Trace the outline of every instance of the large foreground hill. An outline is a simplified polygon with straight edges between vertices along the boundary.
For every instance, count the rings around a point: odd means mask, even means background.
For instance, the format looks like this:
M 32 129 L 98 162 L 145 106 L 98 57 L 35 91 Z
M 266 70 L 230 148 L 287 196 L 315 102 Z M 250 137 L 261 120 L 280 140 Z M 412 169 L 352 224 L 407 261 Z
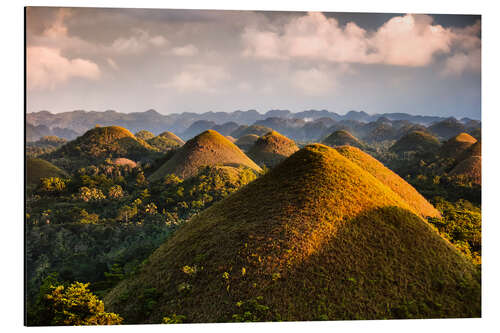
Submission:
M 284 320 L 288 321 L 405 318 L 478 317 L 482 314 L 479 274 L 474 266 L 415 212 L 415 208 L 390 187 L 390 183 L 379 180 L 380 172 L 361 167 L 357 160 L 345 157 L 336 150 L 317 143 L 301 149 L 263 176 L 198 215 L 185 224 L 146 261 L 138 273 L 121 283 L 107 295 L 105 302 L 109 310 L 119 313 L 130 323 L 160 323 L 164 317 L 183 316 L 185 322 L 216 322 L 236 320 Z

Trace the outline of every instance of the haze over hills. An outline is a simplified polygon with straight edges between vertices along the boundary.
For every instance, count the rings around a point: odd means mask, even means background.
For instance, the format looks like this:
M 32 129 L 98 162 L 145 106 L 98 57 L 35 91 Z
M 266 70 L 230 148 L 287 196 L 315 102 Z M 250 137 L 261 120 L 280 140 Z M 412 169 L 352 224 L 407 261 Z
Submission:
M 174 174 L 182 179 L 188 178 L 196 174 L 199 168 L 203 166 L 229 165 L 234 167 L 241 166 L 247 167 L 258 172 L 262 169 L 250 159 L 234 144 L 220 134 L 212 130 L 208 130 L 186 142 L 175 154 L 150 176 L 151 181 L 156 181 L 169 174 Z
M 418 116 L 401 113 L 381 114 L 370 115 L 365 112 L 350 111 L 344 115 L 324 110 L 311 110 L 295 113 L 285 110 L 271 110 L 263 114 L 254 110 L 227 112 L 184 113 L 163 115 L 153 110 L 126 114 L 110 110 L 101 112 L 81 110 L 54 114 L 47 111 L 36 112 L 27 114 L 27 135 L 28 141 L 34 141 L 45 135 L 57 135 L 68 139 L 72 139 L 98 124 L 102 126 L 116 125 L 127 128 L 132 132 L 146 130 L 156 134 L 168 130 L 183 138 L 188 139 L 208 129 L 213 129 L 224 135 L 230 135 L 236 138 L 249 133 L 243 133 L 243 128 L 237 127 L 254 125 L 263 126 L 270 129 L 262 133 L 254 133 L 260 136 L 273 129 L 292 139 L 302 141 L 317 140 L 335 130 L 346 129 L 362 139 L 377 140 L 391 139 L 403 135 L 404 130 L 403 126 L 418 125 L 429 126 L 434 123 L 445 122 L 433 127 L 437 135 L 447 138 L 464 131 L 473 132 L 480 126 L 480 122 L 466 118 L 460 122 L 452 121 L 448 118 L 428 116 Z M 376 124 L 377 128 L 373 126 L 366 127 L 366 123 L 377 122 L 378 118 L 386 121 Z
M 118 311 L 132 323 L 159 323 L 163 317 L 182 314 L 187 322 L 211 322 L 230 321 L 250 311 L 255 321 L 278 320 L 310 320 L 459 317 L 480 317 L 481 291 L 477 272 L 471 263 L 415 213 L 410 203 L 378 178 L 386 174 L 375 164 L 364 170 L 358 163 L 362 160 L 346 158 L 336 150 L 316 143 L 301 149 L 268 173 L 193 218 L 152 254 L 138 273 L 122 282 L 106 296 L 105 302 L 111 311 Z M 155 290 L 155 306 L 146 312 L 142 310 L 149 290 Z M 266 307 L 266 311 L 258 311 L 256 305 Z M 365 154 L 355 149 L 356 154 Z
M 348 131 L 344 130 L 339 130 L 334 132 L 327 137 L 322 141 L 322 143 L 331 147 L 339 146 L 348 145 L 360 148 L 363 148 L 364 145 L 354 136 Z

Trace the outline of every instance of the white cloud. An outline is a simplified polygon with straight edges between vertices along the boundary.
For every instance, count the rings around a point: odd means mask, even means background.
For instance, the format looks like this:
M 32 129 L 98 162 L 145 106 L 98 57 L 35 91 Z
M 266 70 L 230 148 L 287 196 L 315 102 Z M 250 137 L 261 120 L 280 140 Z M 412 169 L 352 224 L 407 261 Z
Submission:
M 125 54 L 136 54 L 144 52 L 147 49 L 152 46 L 157 47 L 161 47 L 167 45 L 167 41 L 162 35 L 151 36 L 148 31 L 143 30 L 139 29 L 135 29 L 132 36 L 125 38 L 122 37 L 115 40 L 114 41 L 111 46 L 111 49 L 118 53 Z
M 197 54 L 198 54 L 199 51 L 197 47 L 192 44 L 188 44 L 188 45 L 176 47 L 171 50 L 171 53 L 177 56 L 193 56 Z
M 91 61 L 78 58 L 72 59 L 68 59 L 60 55 L 60 50 L 56 49 L 41 47 L 27 47 L 27 82 L 28 90 L 37 90 L 52 89 L 57 85 L 64 82 L 73 77 L 86 78 L 84 79 L 97 80 L 100 76 L 100 70 L 97 64 Z
M 190 65 L 174 76 L 171 80 L 166 83 L 159 85 L 159 87 L 166 88 L 172 88 L 184 93 L 189 92 L 217 93 L 221 91 L 220 87 L 218 85 L 230 79 L 230 75 L 223 67 L 206 65 Z
M 317 68 L 313 68 L 305 70 L 298 70 L 292 74 L 292 84 L 300 91 L 306 95 L 313 96 L 320 96 L 325 94 L 330 93 L 334 90 L 337 84 L 335 76 L 331 75 L 324 71 Z
M 314 12 L 300 17 L 293 18 L 281 28 L 275 27 L 267 31 L 250 28 L 246 28 L 241 37 L 244 45 L 243 56 L 267 59 L 300 59 L 314 61 L 328 61 L 342 63 L 382 64 L 401 66 L 426 66 L 433 62 L 436 54 L 450 54 L 454 46 L 461 47 L 480 47 L 480 40 L 478 36 L 480 26 L 476 25 L 461 29 L 452 29 L 433 24 L 433 18 L 427 15 L 415 15 L 409 14 L 392 18 L 375 31 L 368 31 L 351 22 L 342 27 L 338 23 L 336 19 L 326 17 L 321 13 Z

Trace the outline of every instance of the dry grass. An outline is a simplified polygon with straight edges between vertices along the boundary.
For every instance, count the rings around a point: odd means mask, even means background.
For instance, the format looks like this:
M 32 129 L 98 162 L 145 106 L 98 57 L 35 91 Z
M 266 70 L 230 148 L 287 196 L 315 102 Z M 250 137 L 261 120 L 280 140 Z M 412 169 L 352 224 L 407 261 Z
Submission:
M 255 134 L 249 134 L 241 137 L 234 142 L 239 148 L 245 151 L 249 150 L 254 144 L 257 140 L 258 140 L 259 136 Z
M 173 133 L 169 131 L 164 131 L 166 132 L 163 132 L 158 135 L 159 137 L 163 137 L 170 140 L 174 140 L 173 141 L 178 143 L 178 146 L 182 146 L 185 142 L 183 140 Z
M 257 139 L 253 146 L 248 152 L 248 156 L 259 165 L 264 165 L 269 168 L 272 168 L 291 155 L 299 149 L 293 140 L 286 137 L 275 131 L 272 131 Z
M 202 133 L 190 140 L 175 153 L 172 157 L 150 176 L 150 180 L 155 181 L 160 179 L 168 174 L 174 174 L 183 179 L 188 178 L 196 174 L 201 166 L 230 165 L 234 166 L 241 165 L 246 166 L 256 171 L 261 171 L 261 168 L 246 156 L 238 147 L 216 131 L 209 130 Z
M 384 184 L 390 188 L 412 207 L 413 211 L 423 217 L 441 217 L 439 211 L 432 206 L 420 193 L 403 179 L 374 158 L 368 154 L 355 147 L 344 146 L 336 148 L 338 152 L 368 172 Z
M 480 317 L 480 283 L 475 267 L 421 218 L 410 211 L 412 207 L 390 188 L 357 164 L 327 146 L 316 144 L 301 149 L 263 176 L 198 215 L 185 224 L 147 260 L 139 273 L 118 285 L 105 298 L 107 310 L 119 313 L 130 323 L 159 323 L 164 316 L 185 315 L 188 322 L 208 322 L 229 321 L 239 310 L 235 303 L 262 297 L 262 302 L 270 308 L 258 320 L 378 319 L 389 318 Z
M 125 158 L 116 158 L 111 161 L 111 163 L 116 165 L 123 166 L 127 165 L 132 168 L 134 168 L 138 165 L 137 164 L 135 161 Z
M 470 156 L 462 161 L 456 166 L 452 170 L 449 175 L 455 176 L 462 177 L 476 184 L 481 185 L 481 170 L 482 160 L 481 156 Z
M 347 145 L 360 148 L 363 148 L 364 145 L 354 136 L 348 131 L 346 130 L 339 130 L 334 132 L 324 139 L 322 143 L 331 147 L 333 147 Z

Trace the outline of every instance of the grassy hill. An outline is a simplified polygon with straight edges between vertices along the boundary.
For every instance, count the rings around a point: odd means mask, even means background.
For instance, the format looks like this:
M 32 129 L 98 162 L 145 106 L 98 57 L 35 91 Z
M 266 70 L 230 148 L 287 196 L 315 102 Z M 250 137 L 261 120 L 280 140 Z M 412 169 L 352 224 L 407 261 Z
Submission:
M 398 140 L 389 150 L 399 154 L 412 151 L 417 152 L 424 153 L 437 152 L 440 146 L 440 144 L 437 138 L 430 134 L 422 131 L 414 131 L 405 135 Z
M 354 146 L 355 147 L 362 148 L 363 144 L 347 130 L 339 130 L 334 132 L 324 139 L 322 143 L 331 147 L 341 146 L 346 145 Z
M 258 140 L 259 136 L 255 134 L 247 134 L 237 139 L 234 143 L 241 149 L 245 151 L 248 151 L 254 144 L 257 140 Z
M 357 148 L 348 146 L 342 146 L 337 148 L 337 151 L 344 156 L 372 175 L 395 192 L 413 208 L 414 212 L 424 217 L 440 217 L 441 215 L 420 193 L 403 179 L 385 166 L 373 157 Z
M 448 140 L 442 145 L 439 153 L 440 157 L 448 157 L 457 158 L 470 147 L 478 141 L 470 135 L 466 133 L 461 133 Z
M 175 153 L 172 157 L 150 176 L 150 180 L 155 181 L 169 174 L 174 174 L 183 179 L 190 177 L 196 174 L 199 168 L 203 166 L 227 165 L 236 166 L 241 165 L 246 166 L 256 171 L 261 171 L 260 167 L 252 161 L 235 145 L 226 138 L 215 131 L 211 130 L 207 130 L 190 140 Z
M 168 131 L 165 131 L 157 136 L 147 140 L 147 143 L 163 152 L 180 147 L 185 143 L 184 141 L 173 133 Z
M 184 316 L 184 322 L 331 320 L 400 318 L 477 317 L 481 315 L 481 295 L 479 273 L 474 266 L 424 220 L 411 212 L 411 206 L 392 190 L 368 172 L 333 149 L 316 143 L 301 149 L 269 172 L 201 213 L 182 226 L 172 237 L 151 255 L 137 274 L 122 282 L 105 297 L 107 311 L 117 312 L 130 323 L 160 323 L 164 317 Z
M 272 131 L 257 139 L 253 146 L 248 152 L 248 156 L 259 165 L 264 165 L 270 169 L 291 155 L 299 149 L 295 143 L 295 142 L 275 131 Z
M 481 185 L 481 174 L 482 156 L 469 156 L 460 162 L 451 170 L 450 175 L 455 176 L 462 177 L 470 181 L 475 184 Z
M 151 146 L 143 140 L 135 137 L 131 132 L 124 128 L 117 126 L 110 126 L 108 127 L 95 127 L 76 139 L 69 142 L 47 156 L 54 164 L 62 166 L 68 169 L 74 169 L 82 166 L 101 162 L 108 158 L 124 157 L 136 161 L 156 158 L 159 150 Z
M 136 138 L 142 139 L 142 140 L 146 141 L 156 136 L 151 132 L 146 130 L 141 130 L 134 134 Z
M 62 178 L 69 176 L 65 171 L 61 169 L 49 162 L 42 159 L 36 158 L 28 158 L 26 161 L 26 181 L 28 185 L 39 185 L 41 177 L 42 178 L 58 177 Z

